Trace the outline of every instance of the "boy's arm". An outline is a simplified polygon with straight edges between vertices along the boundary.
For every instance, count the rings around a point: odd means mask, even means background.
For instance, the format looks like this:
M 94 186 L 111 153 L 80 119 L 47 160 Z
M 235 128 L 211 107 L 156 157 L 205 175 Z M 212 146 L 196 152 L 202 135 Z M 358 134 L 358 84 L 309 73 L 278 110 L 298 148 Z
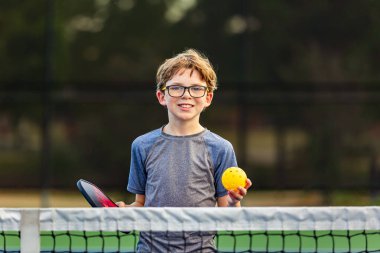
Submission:
M 246 181 L 246 185 L 243 189 L 243 187 L 240 187 L 238 188 L 239 192 L 229 191 L 228 190 L 228 195 L 226 195 L 217 199 L 217 203 L 218 207 L 239 207 L 241 206 L 241 202 L 246 194 L 247 194 L 247 190 L 251 187 L 252 183 L 250 179 L 247 179 Z
M 145 195 L 140 194 L 136 194 L 135 197 L 135 201 L 132 203 L 128 205 L 124 203 L 126 202 L 121 201 L 116 203 L 119 207 L 143 207 L 145 203 Z

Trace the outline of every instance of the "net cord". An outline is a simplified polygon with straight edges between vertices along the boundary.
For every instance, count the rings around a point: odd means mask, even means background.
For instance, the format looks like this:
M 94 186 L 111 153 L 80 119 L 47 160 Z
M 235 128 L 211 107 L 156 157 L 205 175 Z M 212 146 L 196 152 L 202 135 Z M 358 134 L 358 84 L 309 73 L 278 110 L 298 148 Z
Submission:
M 172 208 L 167 208 L 26 208 L 22 209 L 12 208 L 0 208 L 0 231 L 21 231 L 22 220 L 28 219 L 32 224 L 39 225 L 39 231 L 78 230 L 85 231 L 129 231 L 133 230 L 142 231 L 192 231 L 247 230 L 251 231 L 274 230 L 288 231 L 293 230 L 303 231 L 308 230 L 380 230 L 380 207 L 255 207 L 233 208 Z

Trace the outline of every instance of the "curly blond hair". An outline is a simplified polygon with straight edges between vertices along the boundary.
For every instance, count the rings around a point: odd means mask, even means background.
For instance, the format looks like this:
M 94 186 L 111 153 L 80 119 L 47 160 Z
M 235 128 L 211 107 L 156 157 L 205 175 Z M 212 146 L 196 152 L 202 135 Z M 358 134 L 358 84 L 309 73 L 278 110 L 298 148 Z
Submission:
M 166 84 L 179 70 L 184 69 L 192 69 L 192 72 L 197 69 L 202 79 L 206 82 L 209 93 L 217 89 L 217 77 L 215 72 L 208 58 L 204 55 L 198 51 L 194 49 L 189 49 L 178 54 L 171 58 L 165 60 L 163 64 L 159 66 L 156 76 L 157 90 L 162 90 Z

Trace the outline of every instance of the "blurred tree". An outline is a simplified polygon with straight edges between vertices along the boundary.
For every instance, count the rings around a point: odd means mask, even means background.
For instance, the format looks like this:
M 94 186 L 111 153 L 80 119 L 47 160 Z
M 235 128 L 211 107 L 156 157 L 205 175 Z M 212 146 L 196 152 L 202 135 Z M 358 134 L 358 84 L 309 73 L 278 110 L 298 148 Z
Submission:
M 91 171 L 99 178 L 106 166 L 123 183 L 129 160 L 129 146 L 134 136 L 165 123 L 165 110 L 156 105 L 154 95 L 156 69 L 163 60 L 189 47 L 198 48 L 208 56 L 215 65 L 222 90 L 231 97 L 216 98 L 215 102 L 226 103 L 225 110 L 214 110 L 205 116 L 211 125 L 230 136 L 233 130 L 245 132 L 236 143 L 243 146 L 249 131 L 256 126 L 254 111 L 259 112 L 267 127 L 277 129 L 279 182 L 285 173 L 280 168 L 290 169 L 287 163 L 286 135 L 289 129 L 301 129 L 308 134 L 308 147 L 299 151 L 299 157 L 293 166 L 308 165 L 306 172 L 327 164 L 326 171 L 339 170 L 341 160 L 348 156 L 344 150 L 355 141 L 347 141 L 347 136 L 356 136 L 358 149 L 365 150 L 365 146 L 375 146 L 377 132 L 373 130 L 379 121 L 378 104 L 360 97 L 347 109 L 347 100 L 334 101 L 325 97 L 349 90 L 353 92 L 367 90 L 377 92 L 380 75 L 377 69 L 380 59 L 380 2 L 372 0 L 354 1 L 325 0 L 315 1 L 271 1 L 161 0 L 67 0 L 54 2 L 54 35 L 52 71 L 53 145 L 53 160 L 56 184 L 63 185 L 65 180 L 73 180 L 71 172 L 84 173 Z M 13 136 L 20 134 L 15 130 L 22 124 L 38 125 L 42 117 L 41 91 L 46 67 L 44 62 L 46 13 L 45 0 L 25 1 L 0 1 L 0 114 L 12 124 Z M 376 152 L 371 155 L 374 161 L 380 153 Z M 150 117 L 139 117 L 149 111 Z M 337 117 L 342 123 L 331 123 Z M 327 141 L 333 135 L 336 142 Z M 238 151 L 241 155 L 249 146 Z M 33 162 L 33 169 L 39 163 Z M 40 134 L 33 132 L 34 138 Z
M 44 20 L 45 14 L 44 1 L 39 0 L 35 1 L 0 1 L 0 64 L 1 68 L 0 75 L 0 87 L 9 86 L 10 81 L 14 85 L 23 85 L 27 87 L 28 83 L 17 83 L 17 81 L 41 81 L 43 78 L 43 70 L 44 34 Z

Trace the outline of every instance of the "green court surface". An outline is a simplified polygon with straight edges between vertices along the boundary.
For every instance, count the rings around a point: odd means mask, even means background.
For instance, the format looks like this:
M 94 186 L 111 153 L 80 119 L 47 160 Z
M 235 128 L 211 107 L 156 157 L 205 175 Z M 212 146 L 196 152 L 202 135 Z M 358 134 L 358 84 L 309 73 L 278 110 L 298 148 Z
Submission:
M 219 232 L 215 242 L 219 252 L 224 252 L 380 252 L 380 231 L 277 231 L 236 231 L 232 232 Z M 41 252 L 133 252 L 138 241 L 138 234 L 134 233 L 127 234 L 122 232 L 92 232 L 72 231 L 70 232 L 60 231 L 53 232 L 41 232 Z M 18 252 L 20 245 L 19 232 L 0 232 L 0 252 Z

